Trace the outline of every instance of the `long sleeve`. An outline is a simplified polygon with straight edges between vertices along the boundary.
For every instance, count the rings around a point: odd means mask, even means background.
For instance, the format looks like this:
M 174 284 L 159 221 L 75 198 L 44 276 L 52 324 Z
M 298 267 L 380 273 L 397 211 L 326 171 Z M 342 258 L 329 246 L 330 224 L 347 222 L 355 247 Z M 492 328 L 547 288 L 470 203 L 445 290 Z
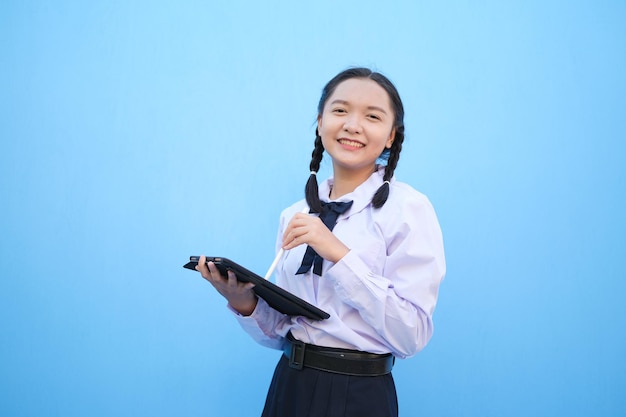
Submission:
M 402 205 L 393 205 L 395 213 L 381 224 L 381 234 L 385 240 L 386 250 L 382 269 L 373 267 L 368 248 L 351 250 L 342 260 L 328 269 L 325 277 L 333 282 L 336 293 L 344 303 L 356 309 L 362 318 L 376 333 L 397 357 L 412 356 L 426 345 L 433 333 L 432 315 L 436 304 L 439 285 L 445 273 L 445 265 L 441 232 L 432 205 L 424 198 L 404 199 Z
M 290 319 L 271 307 L 260 297 L 253 313 L 249 316 L 244 316 L 231 309 L 240 325 L 255 341 L 264 346 L 275 349 L 281 349 L 284 341 L 282 335 L 278 335 L 275 330 Z

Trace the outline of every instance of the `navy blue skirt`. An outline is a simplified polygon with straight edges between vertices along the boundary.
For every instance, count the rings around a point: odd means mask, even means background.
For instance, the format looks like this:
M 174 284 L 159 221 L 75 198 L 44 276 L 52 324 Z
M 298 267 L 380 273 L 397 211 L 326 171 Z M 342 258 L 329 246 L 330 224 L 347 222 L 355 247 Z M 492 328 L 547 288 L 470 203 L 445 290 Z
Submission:
M 381 376 L 352 376 L 337 374 L 305 367 L 301 370 L 291 368 L 285 355 L 282 355 L 277 365 L 268 393 L 262 417 L 398 417 L 398 406 L 395 385 L 391 373 Z

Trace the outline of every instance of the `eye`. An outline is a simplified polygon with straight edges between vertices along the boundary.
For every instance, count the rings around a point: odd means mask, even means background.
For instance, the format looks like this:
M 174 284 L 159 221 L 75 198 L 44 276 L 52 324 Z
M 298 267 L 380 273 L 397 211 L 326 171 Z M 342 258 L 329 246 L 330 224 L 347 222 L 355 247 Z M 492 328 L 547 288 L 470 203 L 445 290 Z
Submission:
M 334 113 L 342 114 L 347 112 L 346 111 L 344 108 L 343 108 L 336 108 L 331 111 Z
M 374 120 L 382 120 L 380 116 L 376 114 L 369 114 L 367 117 Z

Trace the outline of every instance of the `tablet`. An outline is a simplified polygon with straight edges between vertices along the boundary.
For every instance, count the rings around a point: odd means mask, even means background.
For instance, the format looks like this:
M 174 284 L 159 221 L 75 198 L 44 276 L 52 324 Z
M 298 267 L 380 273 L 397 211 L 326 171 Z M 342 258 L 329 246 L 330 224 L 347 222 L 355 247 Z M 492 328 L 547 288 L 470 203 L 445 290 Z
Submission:
M 262 298 L 273 308 L 284 314 L 292 316 L 303 316 L 315 320 L 323 320 L 329 318 L 329 314 L 271 282 L 252 272 L 228 258 L 220 257 L 206 257 L 207 262 L 212 261 L 222 274 L 226 275 L 228 270 L 232 270 L 235 274 L 238 280 L 244 282 L 251 282 L 255 284 L 254 291 L 258 296 Z M 200 256 L 191 256 L 189 262 L 182 267 L 195 271 Z

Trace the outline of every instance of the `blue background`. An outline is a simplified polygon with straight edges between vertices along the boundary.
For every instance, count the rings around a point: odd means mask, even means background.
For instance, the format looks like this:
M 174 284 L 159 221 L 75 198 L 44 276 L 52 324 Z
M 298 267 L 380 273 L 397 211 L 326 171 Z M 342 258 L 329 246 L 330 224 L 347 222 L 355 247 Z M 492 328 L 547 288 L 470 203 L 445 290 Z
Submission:
M 616 416 L 626 414 L 625 201 L 626 3 L 622 1 L 327 1 L 308 2 L 184 1 L 3 1 L 0 17 L 0 416 L 259 416 L 278 352 L 258 346 L 238 327 L 221 298 L 204 280 L 181 267 L 189 255 L 201 253 L 233 257 L 263 275 L 272 259 L 280 209 L 302 197 L 314 135 L 316 106 L 322 86 L 339 71 L 351 65 L 372 66 L 394 80 L 405 102 L 407 138 L 396 176 L 429 196 L 437 211 L 445 237 L 448 272 L 435 316 L 436 332 L 429 346 L 415 357 L 395 365 L 402 416 Z M 327 159 L 320 175 L 331 173 Z

